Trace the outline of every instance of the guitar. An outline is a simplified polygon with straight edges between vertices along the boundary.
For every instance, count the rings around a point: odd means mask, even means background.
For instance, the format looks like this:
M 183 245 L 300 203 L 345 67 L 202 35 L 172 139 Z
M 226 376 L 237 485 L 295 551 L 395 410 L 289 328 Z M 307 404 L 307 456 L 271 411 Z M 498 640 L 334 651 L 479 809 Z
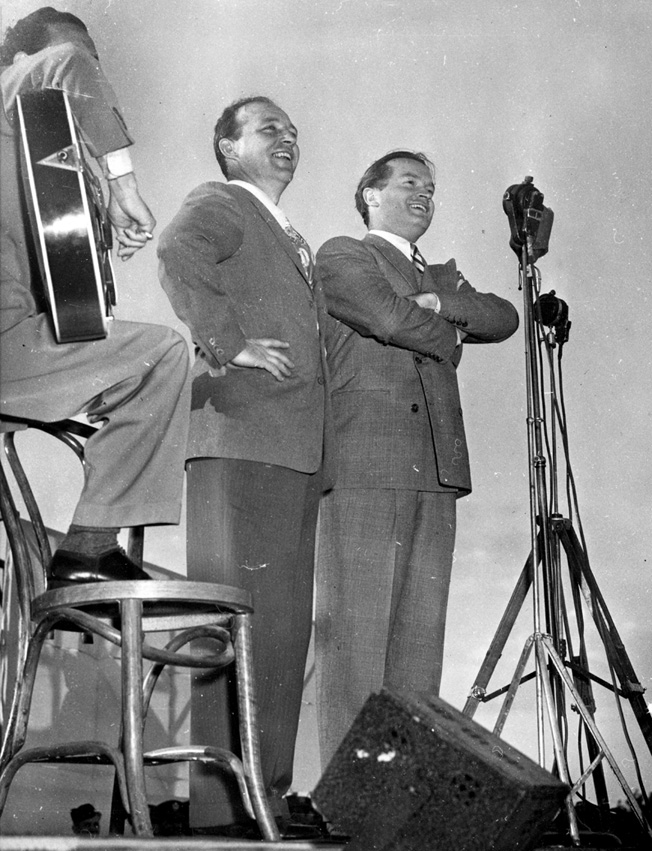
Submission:
M 112 235 L 100 182 L 85 160 L 79 132 L 66 92 L 49 89 L 24 94 L 16 98 L 21 136 L 21 162 L 26 201 L 41 275 L 57 342 L 63 344 L 105 338 L 115 302 L 114 276 L 111 260 Z

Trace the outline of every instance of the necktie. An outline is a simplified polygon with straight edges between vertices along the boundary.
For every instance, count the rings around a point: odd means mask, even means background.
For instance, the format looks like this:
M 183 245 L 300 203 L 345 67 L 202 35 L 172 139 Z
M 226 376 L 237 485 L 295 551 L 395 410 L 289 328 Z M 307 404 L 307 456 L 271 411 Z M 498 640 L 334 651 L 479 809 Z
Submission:
M 411 248 L 411 252 L 412 262 L 421 276 L 425 273 L 426 263 L 424 258 L 419 251 L 417 247 L 413 244 Z
M 301 235 L 288 221 L 284 227 L 284 230 L 292 242 L 298 254 L 310 286 L 312 288 L 313 284 L 314 262 L 314 257 L 309 245 Z

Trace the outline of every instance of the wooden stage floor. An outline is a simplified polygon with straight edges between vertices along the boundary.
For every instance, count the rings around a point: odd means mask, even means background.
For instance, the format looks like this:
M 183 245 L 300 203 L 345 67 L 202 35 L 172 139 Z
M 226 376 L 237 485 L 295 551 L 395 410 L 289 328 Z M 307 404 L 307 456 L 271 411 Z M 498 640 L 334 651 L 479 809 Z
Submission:
M 314 851 L 318 849 L 333 851 L 344 851 L 344 845 L 326 841 L 283 841 L 278 843 L 238 840 L 225 838 L 185 837 L 124 838 L 120 837 L 107 838 L 103 837 L 91 838 L 69 837 L 3 836 L 0 840 L 0 848 L 5 851 L 154 851 L 215 851 L 227 851 L 263 851 L 267 849 L 301 851 Z

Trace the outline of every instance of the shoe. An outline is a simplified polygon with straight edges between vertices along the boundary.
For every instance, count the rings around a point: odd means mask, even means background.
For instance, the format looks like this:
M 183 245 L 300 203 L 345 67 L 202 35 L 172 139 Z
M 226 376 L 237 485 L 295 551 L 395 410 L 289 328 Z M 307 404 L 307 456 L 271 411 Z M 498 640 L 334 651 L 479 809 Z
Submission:
M 84 583 L 108 581 L 118 581 L 151 580 L 150 576 L 133 562 L 121 548 L 117 547 L 95 556 L 64 550 L 58 550 L 53 557 L 48 572 L 48 588 L 51 589 Z
M 322 839 L 328 836 L 327 831 L 319 826 L 295 821 L 288 819 L 277 818 L 276 820 L 282 840 L 305 840 Z
M 285 797 L 289 810 L 289 818 L 276 818 L 283 839 L 303 839 L 307 840 L 314 839 L 324 841 L 330 839 L 330 829 L 320 813 L 313 805 L 309 796 L 292 793 Z

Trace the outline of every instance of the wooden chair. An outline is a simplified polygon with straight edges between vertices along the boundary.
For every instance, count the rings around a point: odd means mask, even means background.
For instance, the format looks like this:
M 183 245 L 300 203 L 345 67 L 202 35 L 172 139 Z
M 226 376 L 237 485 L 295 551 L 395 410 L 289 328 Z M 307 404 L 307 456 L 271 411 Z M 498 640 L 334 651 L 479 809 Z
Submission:
M 11 782 L 22 765 L 36 762 L 114 764 L 123 805 L 137 836 L 152 836 L 145 782 L 145 765 L 195 760 L 215 763 L 234 772 L 246 810 L 257 821 L 264 839 L 279 842 L 280 836 L 264 792 L 257 731 L 251 642 L 252 614 L 250 595 L 241 589 L 212 583 L 180 581 L 97 582 L 47 591 L 46 569 L 51 557 L 50 545 L 41 514 L 16 450 L 15 432 L 33 428 L 49 434 L 71 447 L 83 464 L 83 441 L 95 431 L 92 426 L 68 420 L 51 424 L 5 417 L 0 419 L 1 440 L 8 465 L 0 464 L 0 505 L 11 556 L 4 568 L 12 571 L 18 608 L 16 671 L 2 735 L 0 758 L 0 815 L 4 807 Z M 120 647 L 122 707 L 118 742 L 94 741 L 65 742 L 44 747 L 24 748 L 37 669 L 44 640 L 55 629 L 74 629 L 101 637 Z M 242 761 L 230 752 L 208 746 L 178 746 L 143 752 L 143 729 L 153 689 L 165 665 L 216 668 L 233 663 L 236 667 Z M 215 652 L 190 652 L 186 646 L 193 639 L 211 637 L 216 645 Z M 153 646 L 144 639 L 148 633 L 173 631 L 175 636 L 162 648 Z M 129 547 L 131 557 L 142 555 L 142 535 L 136 534 Z M 25 503 L 31 527 L 20 518 L 13 493 Z M 36 544 L 30 547 L 26 529 L 32 529 Z M 143 659 L 153 663 L 144 677 Z M 13 485 L 4 470 L 5 465 L 12 471 Z

